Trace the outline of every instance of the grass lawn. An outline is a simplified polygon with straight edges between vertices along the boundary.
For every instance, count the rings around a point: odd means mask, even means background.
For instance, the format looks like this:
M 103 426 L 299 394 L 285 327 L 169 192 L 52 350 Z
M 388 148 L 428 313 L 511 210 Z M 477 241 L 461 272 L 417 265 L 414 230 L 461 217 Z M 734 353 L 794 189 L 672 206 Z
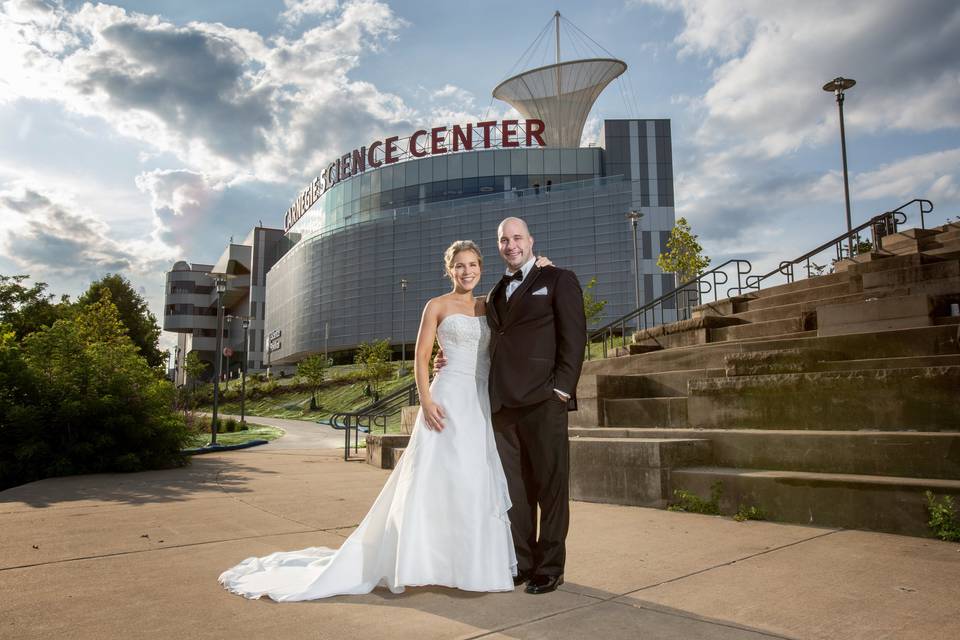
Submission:
M 271 441 L 284 435 L 285 431 L 279 428 L 262 425 L 258 425 L 247 422 L 248 429 L 244 431 L 226 432 L 218 432 L 217 437 L 218 444 L 225 445 L 230 445 L 241 444 L 251 440 L 260 439 Z M 200 433 L 194 435 L 192 440 L 187 447 L 202 447 L 208 444 L 210 440 L 210 433 Z

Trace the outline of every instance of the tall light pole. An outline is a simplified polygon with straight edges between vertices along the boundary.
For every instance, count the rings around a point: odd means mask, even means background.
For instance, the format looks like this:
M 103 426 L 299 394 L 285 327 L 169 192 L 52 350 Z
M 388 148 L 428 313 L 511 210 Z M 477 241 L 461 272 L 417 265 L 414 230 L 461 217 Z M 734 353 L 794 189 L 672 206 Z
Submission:
M 633 238 L 633 247 L 635 267 L 635 286 L 636 308 L 641 308 L 640 277 L 639 253 L 638 244 L 638 223 L 644 214 L 638 211 L 632 210 L 626 214 L 626 218 L 631 222 Z
M 245 423 L 245 381 L 247 369 L 249 340 L 248 339 L 248 331 L 250 324 L 250 316 L 227 316 L 231 323 L 235 319 L 240 319 L 242 322 L 242 327 L 244 331 L 244 339 L 243 357 L 241 369 L 241 418 L 240 423 L 242 427 Z
M 833 92 L 835 95 L 839 113 L 844 191 L 847 227 L 848 259 L 853 257 L 853 240 L 851 236 L 852 228 L 848 177 L 847 158 L 845 142 L 845 134 L 843 108 L 844 100 L 844 91 L 855 86 L 856 81 L 848 78 L 838 77 L 823 85 L 822 89 L 827 92 Z
M 215 353 L 215 375 L 213 393 L 213 410 L 211 426 L 211 440 L 210 445 L 216 445 L 218 422 L 219 384 L 221 374 L 222 362 L 223 306 L 223 295 L 226 290 L 227 280 L 225 274 L 210 274 L 214 278 L 217 294 L 217 329 Z
M 401 327 L 402 355 L 401 365 L 398 371 L 398 377 L 401 377 L 406 374 L 405 363 L 405 324 L 404 320 L 405 310 L 405 294 L 409 281 L 405 278 L 401 278 L 400 282 L 401 292 L 401 315 L 400 313 Z

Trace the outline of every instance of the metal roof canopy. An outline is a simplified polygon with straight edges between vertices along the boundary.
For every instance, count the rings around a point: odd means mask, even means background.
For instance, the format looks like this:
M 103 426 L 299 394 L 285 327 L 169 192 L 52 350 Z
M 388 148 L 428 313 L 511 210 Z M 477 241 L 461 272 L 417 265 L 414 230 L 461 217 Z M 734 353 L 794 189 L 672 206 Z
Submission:
M 502 82 L 493 91 L 493 96 L 508 103 L 525 117 L 540 119 L 546 123 L 545 140 L 548 147 L 578 147 L 587 117 L 596 99 L 608 84 L 627 70 L 626 62 L 612 58 L 593 58 L 561 62 L 525 71 Z

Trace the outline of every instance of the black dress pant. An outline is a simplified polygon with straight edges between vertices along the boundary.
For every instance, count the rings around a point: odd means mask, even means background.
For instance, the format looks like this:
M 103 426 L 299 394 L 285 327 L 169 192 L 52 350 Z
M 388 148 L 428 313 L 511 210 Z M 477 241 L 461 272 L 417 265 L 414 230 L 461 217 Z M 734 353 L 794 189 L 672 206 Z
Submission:
M 551 399 L 535 405 L 517 408 L 503 408 L 492 416 L 495 437 L 508 485 L 512 505 L 509 516 L 520 571 L 531 570 L 540 575 L 558 575 L 563 573 L 565 558 L 565 540 L 569 526 L 569 450 L 567 405 L 558 399 Z M 538 536 L 537 508 L 539 504 L 540 511 Z

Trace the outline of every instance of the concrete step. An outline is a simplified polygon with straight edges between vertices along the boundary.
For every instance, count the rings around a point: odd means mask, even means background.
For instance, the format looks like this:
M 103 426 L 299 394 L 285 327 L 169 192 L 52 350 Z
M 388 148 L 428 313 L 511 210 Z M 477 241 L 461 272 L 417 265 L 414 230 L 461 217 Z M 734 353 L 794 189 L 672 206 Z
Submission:
M 952 479 L 960 479 L 960 431 L 931 433 L 903 431 L 740 430 L 602 427 L 570 429 L 570 438 L 590 437 L 597 438 L 678 438 L 706 439 L 711 442 L 712 464 L 723 467 L 837 473 Z
M 403 450 L 407 445 L 411 436 L 404 434 L 368 434 L 366 438 L 366 462 L 373 466 L 384 469 L 393 469 Z
M 864 295 L 877 295 L 874 291 L 904 286 L 920 282 L 945 278 L 955 278 L 960 277 L 960 261 L 954 260 L 938 260 L 933 262 L 910 264 L 901 268 L 870 272 L 860 274 Z
M 824 360 L 835 360 L 839 358 L 839 353 L 815 349 L 796 349 L 790 349 L 744 352 L 728 355 L 725 359 L 725 371 L 727 377 L 792 373 L 801 373 L 818 370 L 819 363 Z
M 703 497 L 709 496 L 711 485 L 720 481 L 723 490 L 720 499 L 721 513 L 734 513 L 740 505 L 761 507 L 769 520 L 802 523 L 818 526 L 863 529 L 918 536 L 932 536 L 927 524 L 929 519 L 924 492 L 930 491 L 939 496 L 948 495 L 960 498 L 960 480 L 910 478 L 864 475 L 715 467 L 673 469 L 671 476 L 672 489 L 685 489 Z
M 705 464 L 710 460 L 710 443 L 705 439 L 623 438 L 600 438 L 582 437 L 570 441 L 570 499 L 577 500 L 639 506 L 664 507 L 669 497 L 670 475 L 674 468 Z
M 603 418 L 597 423 L 609 426 L 664 427 L 687 427 L 687 414 L 686 397 L 676 397 L 611 399 L 603 399 Z
M 858 359 L 846 360 L 821 360 L 816 365 L 816 369 L 820 371 L 842 371 L 880 369 L 894 369 L 951 366 L 960 366 L 960 354 L 950 354 L 946 355 L 917 356 Z
M 778 320 L 772 320 L 732 326 L 709 330 L 709 342 L 718 342 L 732 340 L 739 340 L 755 338 L 766 338 L 801 332 L 814 329 L 815 326 L 804 327 L 804 318 L 796 316 Z
M 835 283 L 819 286 L 813 286 L 798 291 L 778 292 L 775 288 L 770 290 L 770 294 L 751 299 L 745 303 L 745 308 L 735 310 L 734 312 L 749 311 L 803 302 L 832 298 L 858 292 L 851 288 L 851 283 L 847 281 L 840 281 Z
M 809 277 L 801 277 L 806 273 L 803 265 L 795 265 L 795 275 L 799 278 L 792 282 L 771 286 L 756 292 L 744 293 L 746 298 L 753 300 L 772 295 L 779 295 L 801 291 L 814 288 L 846 282 L 850 276 L 846 273 L 838 272 Z
M 886 430 L 953 431 L 960 422 L 960 366 L 939 366 L 910 368 L 861 370 L 694 379 L 688 385 L 688 421 L 691 427 L 715 428 L 806 429 L 847 430 L 865 429 Z
M 924 292 L 910 295 L 893 295 L 875 298 L 869 298 L 863 302 L 826 305 L 818 307 L 816 324 L 818 335 L 827 336 L 892 330 L 928 326 L 932 326 L 933 302 L 930 296 Z
M 818 307 L 823 305 L 862 301 L 866 295 L 860 292 L 841 296 L 819 300 L 789 304 L 750 311 L 745 311 L 733 314 L 729 317 L 741 319 L 752 323 L 792 318 L 802 318 L 807 314 L 814 313 Z
M 726 356 L 733 353 L 748 353 L 756 351 L 792 349 L 817 349 L 841 354 L 840 358 L 858 358 L 868 354 L 876 358 L 952 354 L 960 353 L 960 345 L 956 328 L 952 326 L 935 326 L 901 330 L 840 336 L 818 337 L 815 332 L 805 332 L 798 336 L 765 338 L 732 342 L 713 343 L 665 350 L 657 352 L 619 358 L 600 359 L 584 362 L 581 384 L 592 375 L 621 375 L 689 369 L 709 369 L 724 368 Z M 578 385 L 578 396 L 584 396 Z

